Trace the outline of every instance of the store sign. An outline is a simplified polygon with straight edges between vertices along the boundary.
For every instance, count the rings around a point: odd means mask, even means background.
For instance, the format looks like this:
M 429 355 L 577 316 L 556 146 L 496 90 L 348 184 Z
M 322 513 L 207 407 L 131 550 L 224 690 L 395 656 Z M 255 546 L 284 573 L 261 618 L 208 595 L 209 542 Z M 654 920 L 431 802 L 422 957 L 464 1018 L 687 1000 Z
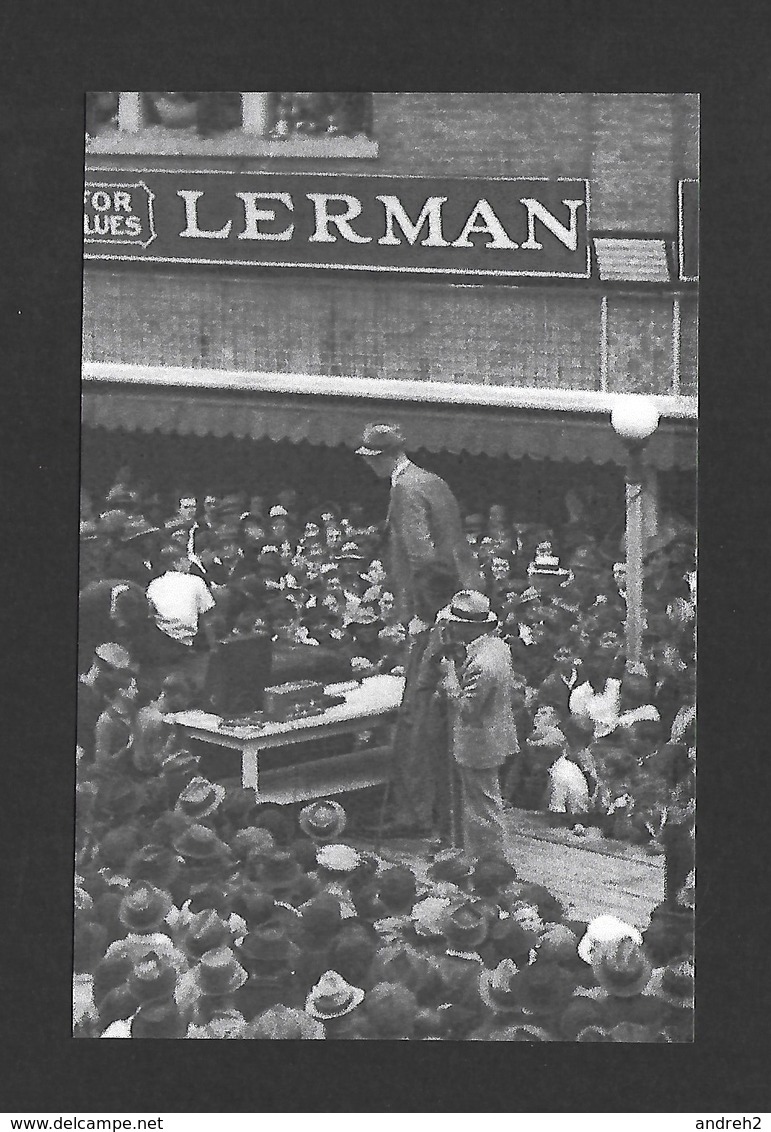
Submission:
M 84 253 L 86 258 L 312 268 L 503 277 L 530 276 L 590 278 L 588 235 L 589 184 L 583 179 L 496 179 L 396 177 L 332 174 L 245 173 L 143 170 L 141 174 L 100 172 L 100 181 L 86 182 L 84 197 Z
M 699 280 L 699 184 L 697 180 L 686 179 L 678 182 L 678 266 L 680 280 L 694 282 Z

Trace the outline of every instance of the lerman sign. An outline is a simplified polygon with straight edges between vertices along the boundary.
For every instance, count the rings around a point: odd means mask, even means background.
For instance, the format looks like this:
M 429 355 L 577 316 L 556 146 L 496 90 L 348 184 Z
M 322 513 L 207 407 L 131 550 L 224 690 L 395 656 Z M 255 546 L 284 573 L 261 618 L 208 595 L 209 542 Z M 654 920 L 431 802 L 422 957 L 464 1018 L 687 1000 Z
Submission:
M 98 181 L 86 181 L 84 196 L 84 252 L 86 259 L 113 259 L 461 275 L 590 278 L 588 235 L 589 183 L 581 179 L 494 179 L 398 177 L 324 174 L 248 173 L 143 170 L 135 172 L 103 170 Z

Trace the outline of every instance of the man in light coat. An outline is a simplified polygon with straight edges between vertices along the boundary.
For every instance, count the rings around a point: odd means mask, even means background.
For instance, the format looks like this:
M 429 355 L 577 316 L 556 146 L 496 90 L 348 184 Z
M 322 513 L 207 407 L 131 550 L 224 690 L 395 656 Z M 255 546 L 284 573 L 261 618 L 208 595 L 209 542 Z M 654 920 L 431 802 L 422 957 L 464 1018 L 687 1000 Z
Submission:
M 448 699 L 452 753 L 460 777 L 464 849 L 474 857 L 493 852 L 509 858 L 510 848 L 506 834 L 498 770 L 509 754 L 517 752 L 517 736 L 512 704 L 514 677 L 510 650 L 505 641 L 495 633 L 498 623 L 487 598 L 479 592 L 461 591 L 452 598 L 447 615 L 445 635 L 449 642 L 448 655 L 442 660 L 443 687 Z
M 440 477 L 413 464 L 406 455 L 404 438 L 396 424 L 371 424 L 364 431 L 358 453 L 379 478 L 390 478 L 391 488 L 387 520 L 388 544 L 387 572 L 389 589 L 393 592 L 397 617 L 407 628 L 410 644 L 404 695 L 394 737 L 390 824 L 387 833 L 426 835 L 448 832 L 448 801 L 442 793 L 446 783 L 446 723 L 435 696 L 438 675 L 426 654 L 436 614 L 460 588 L 481 590 L 485 586 L 463 528 L 459 506 L 448 485 Z

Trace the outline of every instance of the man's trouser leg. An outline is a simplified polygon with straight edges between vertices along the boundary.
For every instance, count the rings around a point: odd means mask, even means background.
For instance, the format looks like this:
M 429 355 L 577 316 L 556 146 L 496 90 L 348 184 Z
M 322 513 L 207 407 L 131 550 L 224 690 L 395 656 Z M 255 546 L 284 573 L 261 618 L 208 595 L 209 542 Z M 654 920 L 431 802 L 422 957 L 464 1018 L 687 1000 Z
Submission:
M 415 636 L 411 644 L 405 676 L 405 691 L 394 731 L 393 746 L 393 774 L 390 805 L 390 821 L 427 828 L 432 824 L 435 795 L 434 762 L 429 745 L 432 740 L 430 714 L 432 710 L 433 690 L 418 686 L 421 664 L 430 634 L 426 631 Z
M 470 856 L 478 857 L 487 853 L 508 854 L 501 794 L 497 768 L 477 769 L 459 766 L 462 793 L 464 848 Z

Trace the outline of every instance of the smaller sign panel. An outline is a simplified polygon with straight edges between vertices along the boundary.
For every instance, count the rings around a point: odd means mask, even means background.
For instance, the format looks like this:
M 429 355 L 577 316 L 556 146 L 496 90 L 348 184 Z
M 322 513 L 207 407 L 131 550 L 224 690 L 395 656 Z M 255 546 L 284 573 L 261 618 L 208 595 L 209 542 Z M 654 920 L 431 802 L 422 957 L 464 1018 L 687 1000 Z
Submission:
M 678 182 L 678 255 L 679 277 L 681 281 L 697 282 L 699 278 L 699 182 L 694 179 L 685 179 Z
M 132 180 L 132 172 L 116 173 L 116 179 L 86 182 L 84 201 L 84 254 L 87 259 L 145 259 L 157 262 L 223 264 L 473 276 L 590 278 L 588 182 L 583 179 L 433 178 L 374 175 L 145 169 Z

